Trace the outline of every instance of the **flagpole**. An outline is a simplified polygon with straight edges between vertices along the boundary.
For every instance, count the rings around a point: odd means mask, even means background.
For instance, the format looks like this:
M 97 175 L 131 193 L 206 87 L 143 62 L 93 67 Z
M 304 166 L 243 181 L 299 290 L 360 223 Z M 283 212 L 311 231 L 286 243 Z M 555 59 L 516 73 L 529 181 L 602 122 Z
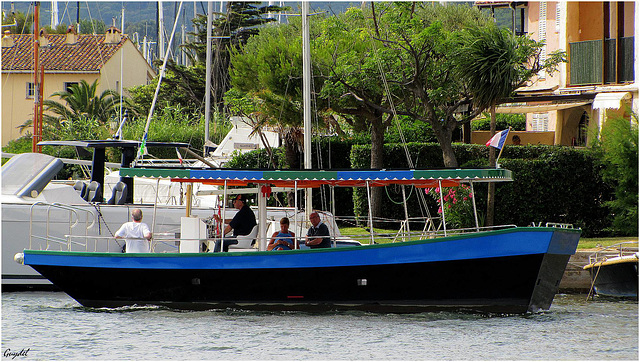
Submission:
M 505 147 L 504 147 L 506 143 L 506 137 L 508 137 L 508 135 L 512 128 L 510 126 L 507 131 L 507 134 L 505 138 L 505 142 L 500 149 L 499 155 L 497 156 L 496 161 L 496 168 L 499 168 L 499 166 L 498 162 L 503 151 Z

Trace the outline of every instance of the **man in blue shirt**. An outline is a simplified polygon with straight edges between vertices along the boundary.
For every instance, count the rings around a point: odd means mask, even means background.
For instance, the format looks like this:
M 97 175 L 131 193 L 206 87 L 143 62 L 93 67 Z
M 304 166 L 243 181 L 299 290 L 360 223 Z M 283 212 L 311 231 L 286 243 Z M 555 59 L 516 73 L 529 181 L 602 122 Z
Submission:
M 329 229 L 324 223 L 320 221 L 320 215 L 316 212 L 310 213 L 309 219 L 312 224 L 312 227 L 308 229 L 307 238 L 304 245 L 310 246 L 308 247 L 312 249 L 319 248 L 331 248 L 331 243 Z

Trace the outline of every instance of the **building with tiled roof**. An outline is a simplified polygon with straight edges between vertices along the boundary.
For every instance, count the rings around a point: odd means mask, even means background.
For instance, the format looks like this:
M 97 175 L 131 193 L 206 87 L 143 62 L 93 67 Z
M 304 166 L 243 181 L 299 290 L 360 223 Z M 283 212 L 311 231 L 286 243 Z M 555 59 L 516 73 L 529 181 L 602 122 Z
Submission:
M 120 78 L 124 88 L 147 84 L 155 77 L 155 73 L 142 54 L 126 35 L 122 35 L 119 29 L 111 27 L 102 35 L 78 34 L 70 27 L 66 34 L 48 34 L 41 32 L 39 37 L 40 47 L 39 62 L 44 68 L 44 98 L 48 100 L 51 94 L 66 89 L 72 84 L 85 80 L 90 84 L 98 80 L 97 95 L 108 89 L 120 91 Z M 2 39 L 2 116 L 2 146 L 25 134 L 20 134 L 18 127 L 26 121 L 33 118 L 34 100 L 33 96 L 34 38 L 32 34 L 13 34 L 5 33 Z

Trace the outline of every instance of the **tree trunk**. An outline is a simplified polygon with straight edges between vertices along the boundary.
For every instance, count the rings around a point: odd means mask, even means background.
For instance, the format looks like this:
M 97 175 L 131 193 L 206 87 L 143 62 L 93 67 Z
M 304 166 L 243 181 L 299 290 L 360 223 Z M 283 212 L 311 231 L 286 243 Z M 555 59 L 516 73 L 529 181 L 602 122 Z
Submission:
M 433 127 L 436 137 L 440 145 L 442 151 L 443 157 L 444 167 L 458 167 L 458 165 L 452 145 L 452 132 L 445 127 L 440 126 L 438 127 Z
M 373 169 L 380 169 L 384 168 L 383 160 L 384 156 L 384 127 L 381 116 L 371 120 L 371 152 L 370 167 Z M 371 196 L 372 214 L 374 218 L 381 216 L 383 191 L 382 187 L 373 187 L 371 190 Z M 374 227 L 383 227 L 385 226 L 374 222 Z
M 488 185 L 487 208 L 485 226 L 493 226 L 494 222 L 495 202 L 495 183 L 489 181 Z M 496 133 L 496 119 L 495 104 L 492 104 L 490 111 L 491 115 L 490 122 L 490 138 Z M 489 147 L 489 166 L 495 168 L 496 163 L 495 147 Z

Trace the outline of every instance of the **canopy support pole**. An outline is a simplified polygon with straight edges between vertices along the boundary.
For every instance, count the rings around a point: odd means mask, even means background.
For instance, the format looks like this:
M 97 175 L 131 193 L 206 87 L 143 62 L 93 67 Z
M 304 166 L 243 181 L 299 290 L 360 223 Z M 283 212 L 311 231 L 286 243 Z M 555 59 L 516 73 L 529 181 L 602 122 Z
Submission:
M 258 203 L 259 209 L 258 207 L 259 214 L 258 235 L 257 239 L 260 252 L 266 250 L 265 236 L 266 236 L 267 208 L 266 209 L 267 200 L 266 193 L 262 192 L 262 187 L 258 187 Z
M 370 244 L 373 245 L 374 243 L 374 232 L 373 228 L 372 211 L 371 199 L 370 188 L 370 184 L 368 179 L 366 182 L 367 193 L 368 207 L 369 226 L 370 230 L 370 237 L 371 239 Z
M 227 180 L 224 181 L 223 197 L 222 204 L 223 204 L 221 221 L 222 221 L 220 228 L 221 243 L 220 252 L 224 251 L 223 250 L 224 242 L 224 237 L 225 237 L 224 233 L 225 227 L 226 208 L 227 190 Z
M 156 220 L 157 208 L 159 188 L 159 183 L 160 179 L 158 177 L 157 181 L 155 198 L 153 216 L 152 228 L 151 231 L 152 235 L 154 234 L 155 230 Z M 151 252 L 155 252 L 155 242 L 151 242 Z
M 192 203 L 193 189 L 193 185 L 190 181 L 187 185 L 186 194 L 186 217 L 191 217 Z
M 442 220 L 444 231 L 444 235 L 446 238 L 447 234 L 447 231 L 445 213 L 445 208 L 443 196 L 442 185 L 442 181 L 438 179 L 438 185 L 440 197 L 440 207 L 442 211 Z
M 407 200 L 406 196 L 405 185 L 402 185 L 402 189 L 403 203 L 405 218 L 405 224 L 406 234 L 409 238 L 410 236 L 410 231 L 409 218 L 407 204 Z M 406 237 L 404 241 L 408 240 L 406 239 Z
M 302 234 L 298 232 L 297 225 L 298 205 L 298 195 L 297 190 L 298 192 L 298 188 L 297 186 L 298 182 L 296 179 L 294 182 L 294 233 L 298 233 L 298 234 L 298 238 L 297 236 L 294 241 L 294 246 L 297 250 L 299 247 L 298 239 L 301 235 Z
M 471 196 L 474 212 L 474 216 L 475 220 L 476 230 L 479 231 L 479 226 L 478 217 L 475 199 L 475 193 L 474 188 L 472 180 L 470 183 L 471 187 L 471 192 L 472 198 Z
M 336 229 L 337 227 L 336 217 L 335 208 L 335 185 L 330 185 L 331 199 L 331 210 L 333 217 L 333 224 L 336 224 Z M 335 229 L 332 234 L 333 240 L 333 248 L 337 247 L 336 234 Z

